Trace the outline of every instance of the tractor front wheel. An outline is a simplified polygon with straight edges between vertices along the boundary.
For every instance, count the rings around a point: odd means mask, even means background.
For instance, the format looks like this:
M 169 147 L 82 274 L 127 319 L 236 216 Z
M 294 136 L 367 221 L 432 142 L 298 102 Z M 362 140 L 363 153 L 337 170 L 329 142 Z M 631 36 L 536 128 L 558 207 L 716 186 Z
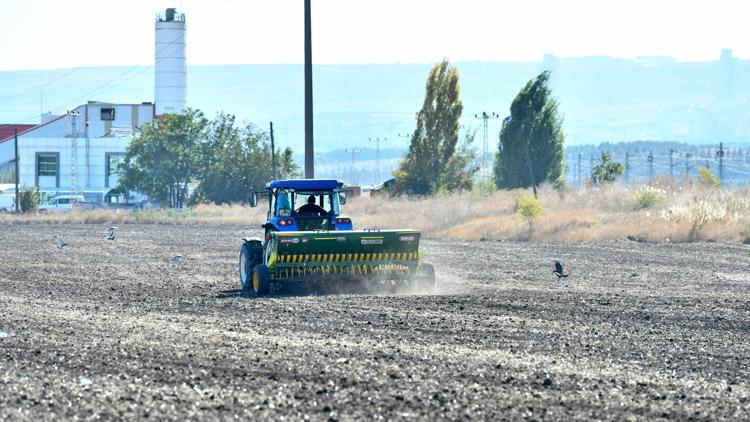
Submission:
M 256 296 L 259 297 L 266 296 L 270 294 L 270 272 L 268 267 L 264 264 L 260 264 L 255 266 L 252 276 L 252 286 Z

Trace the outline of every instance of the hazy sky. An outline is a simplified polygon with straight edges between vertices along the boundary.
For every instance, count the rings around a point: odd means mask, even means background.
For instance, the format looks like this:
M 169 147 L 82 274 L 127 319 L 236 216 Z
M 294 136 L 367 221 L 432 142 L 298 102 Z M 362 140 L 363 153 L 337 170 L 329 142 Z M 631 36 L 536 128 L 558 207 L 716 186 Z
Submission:
M 446 56 L 452 60 L 540 60 L 543 54 L 550 52 L 560 56 L 609 55 L 623 57 L 650 55 L 670 55 L 682 60 L 716 60 L 722 48 L 733 48 L 735 57 L 750 59 L 750 0 L 524 0 L 502 1 L 478 0 L 313 0 L 313 55 L 316 63 L 361 63 L 434 62 Z M 300 63 L 303 58 L 303 0 L 282 0 L 0 0 L 2 23 L 0 30 L 0 70 L 117 65 L 153 64 L 153 24 L 155 12 L 169 6 L 181 7 L 188 15 L 188 64 L 283 63 Z

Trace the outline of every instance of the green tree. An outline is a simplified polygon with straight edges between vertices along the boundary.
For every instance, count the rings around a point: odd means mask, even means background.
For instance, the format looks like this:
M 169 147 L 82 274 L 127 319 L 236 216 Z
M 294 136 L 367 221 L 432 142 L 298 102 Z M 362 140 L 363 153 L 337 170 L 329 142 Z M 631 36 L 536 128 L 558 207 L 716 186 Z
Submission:
M 181 207 L 186 204 L 188 184 L 199 175 L 202 164 L 199 158 L 200 146 L 208 121 L 200 111 L 189 109 L 183 114 L 169 114 L 162 120 L 156 120 L 143 126 L 139 135 L 135 137 L 127 148 L 123 166 L 123 175 L 119 183 L 126 189 L 136 191 L 166 202 L 172 207 Z
M 41 197 L 38 186 L 33 186 L 35 187 L 30 187 L 21 189 L 19 193 L 19 205 L 23 213 L 34 211 L 39 207 Z
M 262 189 L 271 179 L 272 175 L 271 152 L 268 133 L 260 130 L 253 125 L 237 126 L 235 116 L 220 112 L 207 126 L 205 139 L 198 148 L 200 166 L 199 185 L 191 202 L 235 203 L 245 201 L 252 192 Z M 276 150 L 277 168 L 277 178 L 293 178 L 299 176 L 297 164 L 293 161 L 293 151 L 288 146 L 285 150 Z
M 432 68 L 427 79 L 425 96 L 422 108 L 416 115 L 417 124 L 412 136 L 409 151 L 400 164 L 398 169 L 395 173 L 396 181 L 394 188 L 395 193 L 426 195 L 432 194 L 440 190 L 451 190 L 470 189 L 473 182 L 473 175 L 476 171 L 476 167 L 472 166 L 475 156 L 469 145 L 473 136 L 467 137 L 463 145 L 458 145 L 460 124 L 459 123 L 463 108 L 460 96 L 459 74 L 456 68 L 450 65 L 446 59 Z
M 277 150 L 276 154 L 278 166 L 277 169 L 277 176 L 281 179 L 290 179 L 302 177 L 302 173 L 299 171 L 300 169 L 293 159 L 293 151 L 290 147 L 286 147 L 283 151 Z
M 471 147 L 476 133 L 467 133 L 464 137 L 464 141 L 457 147 L 456 151 L 447 162 L 440 179 L 440 189 L 451 191 L 471 190 L 474 182 L 474 175 L 479 169 L 479 165 L 476 159 L 477 154 Z
M 268 140 L 268 134 L 259 130 L 251 124 L 241 128 L 236 125 L 234 116 L 223 114 L 219 114 L 216 119 L 209 124 L 204 150 L 206 154 L 202 159 L 203 167 L 200 183 L 196 191 L 194 202 L 234 203 L 245 201 L 251 192 L 262 189 L 271 178 L 272 169 L 271 162 L 271 152 Z
M 527 83 L 511 103 L 510 116 L 504 119 L 500 135 L 499 149 L 494 164 L 495 181 L 498 188 L 510 189 L 532 187 L 536 197 L 536 187 L 546 181 L 554 183 L 560 180 L 564 173 L 564 153 L 563 149 L 564 137 L 562 130 L 562 120 L 558 112 L 558 104 L 551 96 L 549 85 L 550 72 L 546 71 Z
M 600 162 L 592 169 L 591 174 L 592 181 L 597 185 L 599 185 L 604 182 L 614 182 L 624 171 L 624 166 L 618 162 L 613 161 L 611 156 L 608 152 L 604 151 L 601 154 Z

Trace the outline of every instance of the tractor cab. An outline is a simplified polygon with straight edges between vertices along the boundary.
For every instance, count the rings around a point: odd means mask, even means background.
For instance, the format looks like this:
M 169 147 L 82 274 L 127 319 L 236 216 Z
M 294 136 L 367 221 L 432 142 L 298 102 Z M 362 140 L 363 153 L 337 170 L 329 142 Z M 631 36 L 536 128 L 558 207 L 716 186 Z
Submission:
M 342 215 L 341 208 L 346 202 L 345 192 L 342 190 L 343 182 L 333 179 L 300 179 L 296 180 L 278 180 L 270 182 L 266 187 L 266 191 L 260 194 L 268 197 L 268 212 L 267 221 L 263 226 L 267 234 L 272 231 L 352 230 L 353 226 L 350 218 Z M 258 194 L 253 194 L 250 199 L 251 206 L 257 206 Z

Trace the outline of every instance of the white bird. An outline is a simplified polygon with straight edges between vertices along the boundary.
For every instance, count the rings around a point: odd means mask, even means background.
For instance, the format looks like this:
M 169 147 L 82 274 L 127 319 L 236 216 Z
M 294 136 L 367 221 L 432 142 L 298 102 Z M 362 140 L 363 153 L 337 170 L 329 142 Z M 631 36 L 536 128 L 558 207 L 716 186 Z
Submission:
M 61 242 L 56 245 L 56 247 L 59 249 L 64 249 L 68 244 L 69 243 Z
M 115 227 L 110 227 L 107 231 L 107 237 L 106 235 L 107 240 L 111 241 L 115 240 L 116 236 L 115 232 L 117 228 Z

